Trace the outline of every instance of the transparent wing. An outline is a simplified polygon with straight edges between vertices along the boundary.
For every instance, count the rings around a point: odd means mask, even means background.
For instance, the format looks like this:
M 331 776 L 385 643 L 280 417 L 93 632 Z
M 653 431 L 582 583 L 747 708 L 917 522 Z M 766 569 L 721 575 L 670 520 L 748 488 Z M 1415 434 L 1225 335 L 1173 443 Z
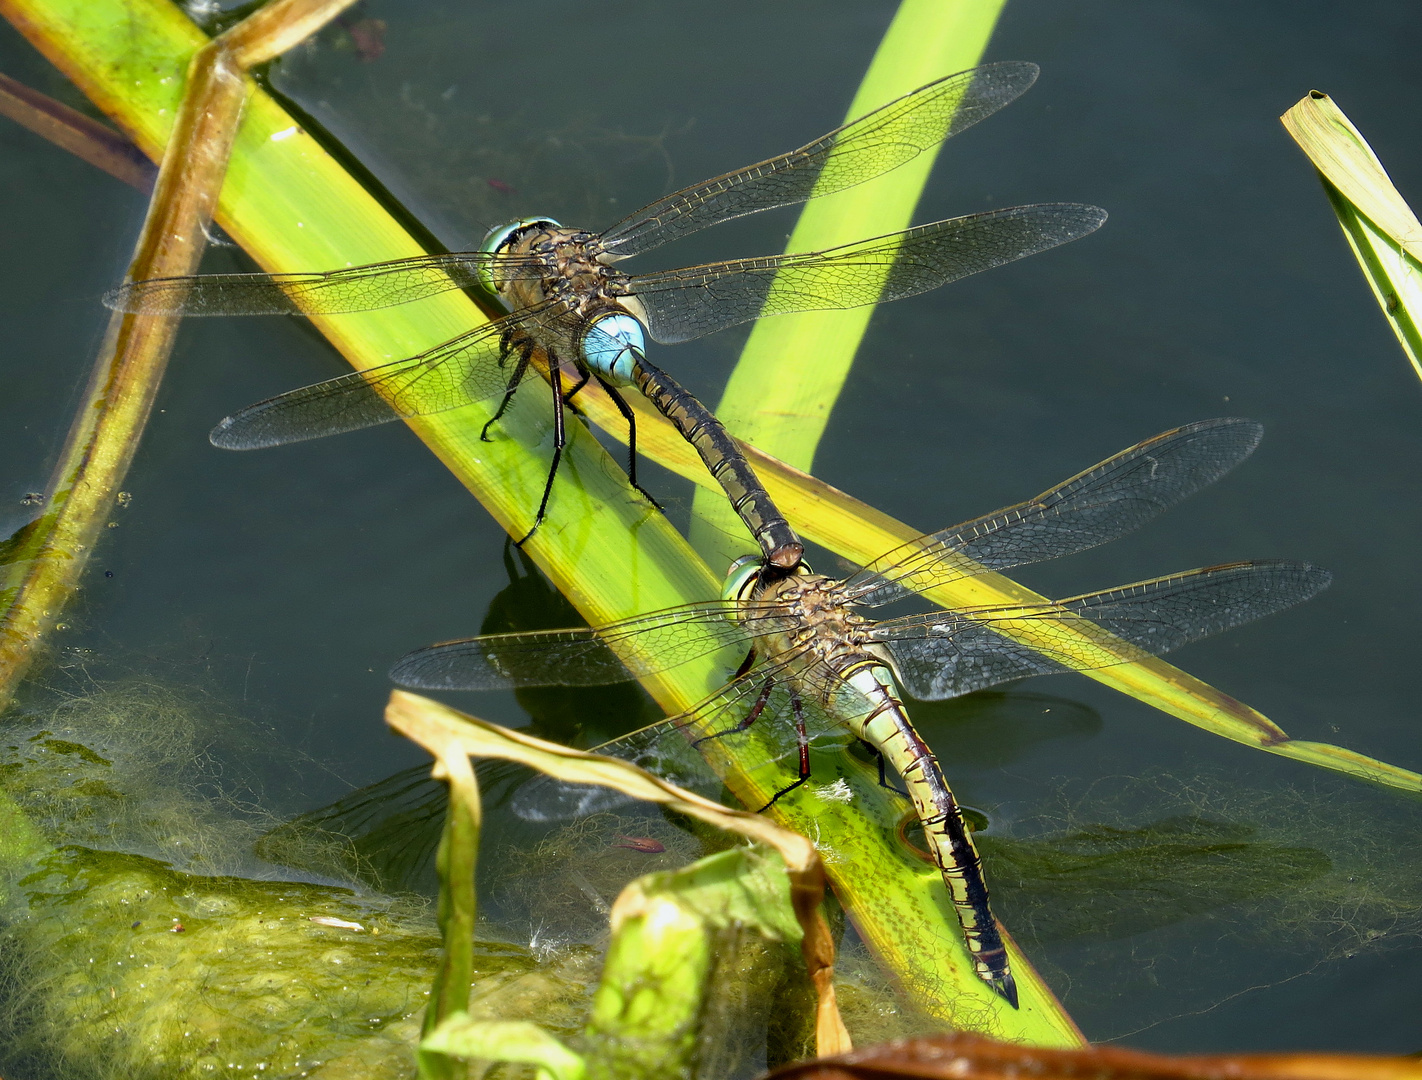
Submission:
M 490 635 L 437 644 L 411 652 L 391 667 L 390 678 L 401 685 L 422 689 L 467 690 L 506 689 L 525 687 L 609 685 L 667 670 L 730 646 L 748 647 L 752 636 L 734 619 L 735 603 L 718 601 L 673 608 L 596 627 Z
M 153 315 L 304 315 L 360 312 L 398 305 L 452 290 L 481 286 L 490 272 L 504 279 L 538 278 L 545 269 L 537 258 L 478 252 L 459 252 L 395 260 L 323 272 L 275 274 L 228 274 L 152 279 L 129 283 L 104 295 L 103 304 L 114 310 Z
M 818 252 L 728 261 L 627 278 L 627 288 L 643 304 L 651 337 L 663 343 L 678 343 L 758 318 L 800 311 L 850 308 L 912 296 L 956 280 L 1057 246 L 1095 231 L 1107 217 L 1099 208 L 1077 204 L 1043 204 L 1002 209 L 923 225 L 905 231 Z
M 510 338 L 519 333 L 535 340 L 545 349 L 567 359 L 574 357 L 572 342 L 601 338 L 601 350 L 616 352 L 621 346 L 594 326 L 579 330 L 565 314 L 559 301 L 550 300 L 459 336 L 414 357 L 307 386 L 249 406 L 222 420 L 210 434 L 210 441 L 219 448 L 238 450 L 258 449 L 343 433 L 407 417 L 441 412 L 502 395 L 515 368 L 507 362 Z
M 1129 533 L 1191 494 L 1214 482 L 1250 455 L 1262 437 L 1262 426 L 1252 420 L 1219 418 L 1187 425 L 1161 434 L 1115 455 L 1027 502 L 916 539 L 885 554 L 841 584 L 845 596 L 862 605 L 877 606 L 926 589 L 986 571 L 1004 570 L 1085 550 Z
M 1029 675 L 1097 669 L 1152 656 L 1301 603 L 1326 588 L 1332 577 L 1327 571 L 1302 562 L 1240 562 L 1200 569 L 1050 603 L 918 615 L 878 623 L 872 637 L 887 643 L 905 688 L 920 700 L 942 700 Z M 1022 634 L 1021 641 L 1005 634 Z
M 505 391 L 512 369 L 504 366 L 506 335 L 524 319 L 510 316 L 455 338 L 417 356 L 300 388 L 254 404 L 222 420 L 210 434 L 210 442 L 223 449 L 248 450 L 287 444 L 365 428 L 406 417 L 436 413 L 500 395 Z
M 863 698 L 848 683 L 830 709 L 817 699 L 792 690 L 791 672 L 795 661 L 765 664 L 730 682 L 693 709 L 595 748 L 595 752 L 628 760 L 665 779 L 713 799 L 722 798 L 723 782 L 707 759 L 735 755 L 737 767 L 763 780 L 762 786 L 777 791 L 788 761 L 792 780 L 798 773 L 797 714 L 803 721 L 810 741 L 849 741 L 848 729 L 835 716 L 867 708 Z M 629 798 L 609 789 L 539 778 L 522 787 L 509 802 L 514 813 L 528 821 L 549 821 L 577 818 L 628 803 Z M 760 704 L 760 712 L 748 731 L 734 731 Z
M 634 255 L 717 223 L 762 210 L 792 204 L 847 188 L 889 171 L 992 114 L 1027 90 L 1037 78 L 1038 67 L 1026 62 L 1007 62 L 987 65 L 952 75 L 920 88 L 852 122 L 799 149 L 679 191 L 642 208 L 601 234 L 604 249 L 618 256 Z

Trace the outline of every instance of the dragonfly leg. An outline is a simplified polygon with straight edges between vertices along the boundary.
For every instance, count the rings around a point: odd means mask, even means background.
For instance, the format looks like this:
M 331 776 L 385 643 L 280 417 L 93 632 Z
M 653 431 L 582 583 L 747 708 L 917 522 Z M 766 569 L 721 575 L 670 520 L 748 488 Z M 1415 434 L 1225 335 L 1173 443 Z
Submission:
M 757 813 L 767 810 L 786 794 L 807 782 L 810 776 L 809 741 L 805 722 L 802 702 L 797 690 L 792 686 L 790 692 L 792 711 L 794 716 L 798 750 L 799 775 L 795 781 L 779 791 L 764 805 L 758 809 Z
M 890 783 L 887 777 L 887 763 L 886 758 L 882 751 L 867 740 L 860 738 L 859 743 L 870 753 L 875 757 L 877 764 L 877 782 L 880 787 L 902 796 L 906 799 L 910 798 L 908 792 Z
M 544 520 L 566 439 L 564 419 L 564 402 L 562 385 L 561 368 L 555 363 L 550 363 L 550 373 L 554 405 L 554 451 L 541 500 L 532 526 L 524 536 L 515 543 L 520 547 L 530 539 Z
M 664 509 L 651 494 L 638 484 L 636 471 L 637 461 L 635 414 L 617 389 L 598 376 L 598 382 L 607 393 L 628 425 L 628 441 L 629 453 L 627 473 L 630 484 L 659 511 L 665 513 Z
M 573 403 L 574 397 L 586 386 L 590 379 L 590 372 L 580 368 L 578 381 L 564 394 L 564 401 L 566 405 L 573 408 L 577 411 Z
M 745 717 L 735 725 L 722 731 L 712 733 L 701 737 L 693 741 L 692 746 L 696 747 L 709 740 L 721 738 L 748 730 L 760 716 L 767 704 L 775 683 L 774 677 L 767 679 L 760 690 L 756 701 Z
M 495 413 L 483 427 L 480 436 L 481 440 L 487 442 L 491 441 L 488 435 L 489 428 L 500 419 L 509 406 L 518 387 L 527 371 L 533 351 L 533 345 L 531 341 L 524 344 L 520 349 L 520 357 L 507 385 L 505 393 Z
M 732 677 L 730 681 L 734 681 L 738 679 L 749 672 L 754 665 L 757 655 L 753 646 L 748 652 L 745 658 Z

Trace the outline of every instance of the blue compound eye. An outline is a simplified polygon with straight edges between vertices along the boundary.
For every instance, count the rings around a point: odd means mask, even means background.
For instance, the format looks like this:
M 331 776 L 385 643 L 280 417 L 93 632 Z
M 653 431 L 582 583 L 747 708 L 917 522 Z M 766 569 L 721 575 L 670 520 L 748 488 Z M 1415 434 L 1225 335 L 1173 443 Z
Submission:
M 728 601 L 736 601 L 749 599 L 749 593 L 755 581 L 759 577 L 763 564 L 762 555 L 745 555 L 735 560 L 729 569 L 723 590 L 722 599 Z
M 601 377 L 616 386 L 630 386 L 634 380 L 634 368 L 645 349 L 642 327 L 633 316 L 618 313 L 605 315 L 597 319 L 589 326 L 582 339 L 581 350 L 586 363 Z

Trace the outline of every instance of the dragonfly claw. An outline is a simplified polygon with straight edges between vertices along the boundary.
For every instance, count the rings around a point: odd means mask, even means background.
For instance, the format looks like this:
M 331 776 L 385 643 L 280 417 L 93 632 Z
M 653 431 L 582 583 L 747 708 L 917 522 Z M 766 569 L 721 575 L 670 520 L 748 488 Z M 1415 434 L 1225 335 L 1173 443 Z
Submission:
M 993 991 L 1003 998 L 1015 1010 L 1019 1008 L 1018 992 L 1015 981 L 1010 972 L 1003 971 L 994 973 L 986 980 Z

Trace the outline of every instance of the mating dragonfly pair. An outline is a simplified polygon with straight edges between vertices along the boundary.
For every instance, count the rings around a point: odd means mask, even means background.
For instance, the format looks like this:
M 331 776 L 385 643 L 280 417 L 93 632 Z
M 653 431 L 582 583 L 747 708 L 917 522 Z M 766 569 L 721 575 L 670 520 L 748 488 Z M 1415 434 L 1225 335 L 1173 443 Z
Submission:
M 547 513 L 564 439 L 564 407 L 590 379 L 602 384 L 629 424 L 629 479 L 637 486 L 634 415 L 617 389 L 634 384 L 693 444 L 761 548 L 734 568 L 723 598 L 593 628 L 478 638 L 431 647 L 401 660 L 391 675 L 405 685 L 437 689 L 603 684 L 651 674 L 730 648 L 745 654 L 731 680 L 692 710 L 605 747 L 692 784 L 703 767 L 688 734 L 705 748 L 755 736 L 771 749 L 766 760 L 795 760 L 798 779 L 770 796 L 767 806 L 809 779 L 811 742 L 850 737 L 868 744 L 901 777 L 943 875 L 979 977 L 1016 1008 L 1018 995 L 970 834 L 932 753 L 913 730 L 895 687 L 927 700 L 950 697 L 1026 675 L 1103 667 L 1160 652 L 1301 601 L 1328 584 L 1327 573 L 1300 563 L 1244 563 L 1206 569 L 1052 603 L 929 613 L 875 622 L 859 612 L 960 579 L 1083 550 L 1126 533 L 1243 460 L 1259 439 L 1258 425 L 1238 420 L 1209 421 L 1158 436 L 1017 507 L 909 542 L 843 581 L 814 574 L 801 561 L 803 545 L 714 415 L 646 357 L 643 329 L 661 343 L 684 341 L 763 316 L 870 304 L 911 295 L 1080 237 L 1101 226 L 1105 212 L 1075 203 L 1023 206 L 946 220 L 826 251 L 729 261 L 633 277 L 614 268 L 619 261 L 719 222 L 848 188 L 893 169 L 1007 104 L 1035 81 L 1035 65 L 1005 62 L 940 79 L 795 151 L 666 196 L 598 235 L 534 217 L 491 232 L 481 249 L 316 273 L 219 275 L 129 283 L 105 299 L 112 307 L 147 314 L 335 314 L 371 310 L 467 287 L 492 291 L 510 314 L 415 357 L 293 391 L 223 419 L 210 436 L 218 447 L 249 449 L 303 440 L 502 397 L 482 435 L 506 410 L 537 352 L 546 356 L 554 407 L 554 454 L 527 540 Z M 603 795 L 547 783 L 530 785 L 514 803 L 527 817 L 548 819 L 592 812 Z

